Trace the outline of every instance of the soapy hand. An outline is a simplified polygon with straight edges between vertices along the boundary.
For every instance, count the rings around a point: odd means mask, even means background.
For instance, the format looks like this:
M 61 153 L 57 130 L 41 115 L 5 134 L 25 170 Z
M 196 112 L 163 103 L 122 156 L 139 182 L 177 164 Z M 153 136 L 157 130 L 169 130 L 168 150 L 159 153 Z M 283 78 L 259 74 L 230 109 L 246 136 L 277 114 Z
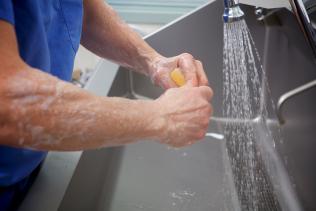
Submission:
M 160 97 L 154 101 L 156 114 L 158 114 L 156 120 L 163 126 L 159 134 L 159 139 L 161 143 L 167 144 L 173 147 L 181 147 L 193 144 L 204 137 L 208 127 L 210 117 L 212 113 L 212 108 L 210 102 L 213 94 L 212 90 L 207 86 L 193 87 L 188 84 L 180 88 L 173 88 L 169 89 Z
M 149 73 L 153 83 L 165 89 L 173 88 L 177 86 L 174 81 L 170 78 L 170 74 L 173 70 L 177 68 L 181 71 L 185 78 L 185 81 L 192 86 L 208 86 L 208 80 L 207 78 L 201 62 L 197 60 L 191 55 L 187 53 L 186 53 L 170 58 L 159 56 L 154 60 L 150 73 Z

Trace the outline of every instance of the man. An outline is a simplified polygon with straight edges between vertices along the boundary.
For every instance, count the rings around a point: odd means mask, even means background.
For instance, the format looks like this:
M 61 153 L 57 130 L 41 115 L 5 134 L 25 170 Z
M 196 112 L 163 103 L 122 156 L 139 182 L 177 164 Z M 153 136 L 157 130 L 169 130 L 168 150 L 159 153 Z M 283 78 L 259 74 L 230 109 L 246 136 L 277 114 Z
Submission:
M 210 103 L 213 91 L 207 86 L 208 82 L 201 63 L 188 54 L 183 54 L 170 58 L 165 58 L 153 49 L 125 24 L 119 18 L 112 8 L 101 0 L 38 0 L 1 0 L 0 5 L 0 144 L 0 210 L 15 210 L 34 178 L 48 150 L 81 150 L 127 144 L 141 139 L 154 140 L 176 147 L 192 144 L 205 135 L 212 109 Z M 133 100 L 95 96 L 66 82 L 71 79 L 73 62 L 79 43 L 99 56 L 109 59 L 131 69 L 149 76 L 155 84 L 168 90 L 160 97 L 152 101 Z M 179 89 L 170 78 L 170 72 L 178 67 L 185 76 L 187 84 Z

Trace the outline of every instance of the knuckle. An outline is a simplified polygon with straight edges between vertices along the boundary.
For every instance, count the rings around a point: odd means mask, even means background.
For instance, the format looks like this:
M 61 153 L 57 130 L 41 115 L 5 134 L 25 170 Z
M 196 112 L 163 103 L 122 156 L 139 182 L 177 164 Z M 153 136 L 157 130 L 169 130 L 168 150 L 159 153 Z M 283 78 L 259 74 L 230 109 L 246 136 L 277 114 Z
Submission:
M 201 93 L 205 93 L 205 96 L 207 96 L 207 98 L 212 99 L 213 95 L 213 90 L 208 86 L 204 86 L 200 88 L 203 88 L 199 91 L 201 91 Z
M 209 104 L 206 109 L 207 114 L 210 115 L 212 112 L 212 106 Z
M 209 122 L 209 118 L 204 118 L 201 122 L 203 128 L 209 127 L 208 126 Z
M 209 107 L 209 103 L 205 100 L 203 100 L 201 104 L 202 108 L 201 111 L 202 109 L 202 113 L 203 117 L 208 113 Z
M 212 114 L 212 110 L 211 106 L 208 106 L 205 110 L 204 114 L 205 120 L 206 118 L 209 122 L 209 119 Z
M 204 86 L 205 91 L 206 91 L 210 94 L 214 93 L 213 92 L 213 90 L 208 86 Z
M 210 117 L 213 113 L 213 108 L 211 104 L 210 104 L 208 109 L 208 113 Z
M 213 89 L 209 87 L 211 99 L 214 95 Z
M 197 65 L 201 67 L 203 67 L 203 65 L 201 61 L 200 60 L 196 60 Z
M 205 107 L 207 106 L 207 102 L 204 98 L 203 95 L 199 95 L 195 102 L 197 109 L 198 107 L 202 114 L 203 113 L 205 112 Z
M 193 56 L 191 54 L 187 53 L 183 53 L 182 56 L 182 57 L 186 59 L 193 60 Z

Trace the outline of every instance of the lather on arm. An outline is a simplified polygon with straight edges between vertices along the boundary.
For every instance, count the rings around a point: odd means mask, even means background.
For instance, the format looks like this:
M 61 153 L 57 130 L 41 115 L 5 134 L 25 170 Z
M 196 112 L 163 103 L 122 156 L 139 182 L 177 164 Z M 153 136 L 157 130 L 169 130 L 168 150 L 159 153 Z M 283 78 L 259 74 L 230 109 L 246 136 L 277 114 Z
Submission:
M 182 146 L 200 138 L 204 135 L 207 125 L 206 120 L 212 111 L 208 102 L 212 93 L 208 87 L 193 88 L 185 87 L 168 91 L 165 95 L 154 101 L 134 101 L 120 98 L 98 97 L 29 66 L 20 58 L 15 34 L 13 26 L 4 21 L 0 21 L 0 131 L 0 144 L 18 147 L 28 147 L 43 150 L 79 150 L 95 148 L 106 146 L 120 145 L 144 138 L 152 138 L 174 146 Z M 179 107 L 186 102 L 185 106 Z M 177 100 L 172 100 L 177 96 Z M 195 103 L 190 103 L 190 99 Z
M 98 55 L 104 58 L 107 58 L 133 70 L 144 74 L 150 76 L 154 83 L 164 88 L 175 87 L 175 84 L 170 80 L 169 73 L 176 68 L 180 68 L 187 80 L 194 86 L 205 86 L 209 84 L 201 62 L 197 60 L 191 55 L 186 53 L 169 58 L 164 57 L 158 53 L 151 47 L 135 32 L 125 23 L 120 18 L 114 10 L 103 0 L 84 0 L 84 12 L 83 27 L 81 43 L 87 48 Z

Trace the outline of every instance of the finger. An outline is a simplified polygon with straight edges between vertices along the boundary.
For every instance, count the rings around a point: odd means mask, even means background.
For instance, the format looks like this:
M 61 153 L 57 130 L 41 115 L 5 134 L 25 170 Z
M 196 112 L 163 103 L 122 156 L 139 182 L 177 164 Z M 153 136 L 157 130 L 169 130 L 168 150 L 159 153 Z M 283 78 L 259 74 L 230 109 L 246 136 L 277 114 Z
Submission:
M 201 93 L 207 100 L 208 101 L 210 101 L 212 99 L 213 95 L 213 90 L 208 86 L 202 86 L 198 87 Z
M 193 57 L 189 54 L 185 54 L 180 57 L 178 66 L 183 73 L 185 78 L 187 82 L 193 86 L 198 86 L 198 79 L 196 73 L 195 74 L 196 70 L 195 61 Z
M 197 73 L 199 84 L 199 86 L 208 86 L 209 84 L 206 74 L 204 70 L 203 65 L 199 60 L 197 60 L 195 61 Z

